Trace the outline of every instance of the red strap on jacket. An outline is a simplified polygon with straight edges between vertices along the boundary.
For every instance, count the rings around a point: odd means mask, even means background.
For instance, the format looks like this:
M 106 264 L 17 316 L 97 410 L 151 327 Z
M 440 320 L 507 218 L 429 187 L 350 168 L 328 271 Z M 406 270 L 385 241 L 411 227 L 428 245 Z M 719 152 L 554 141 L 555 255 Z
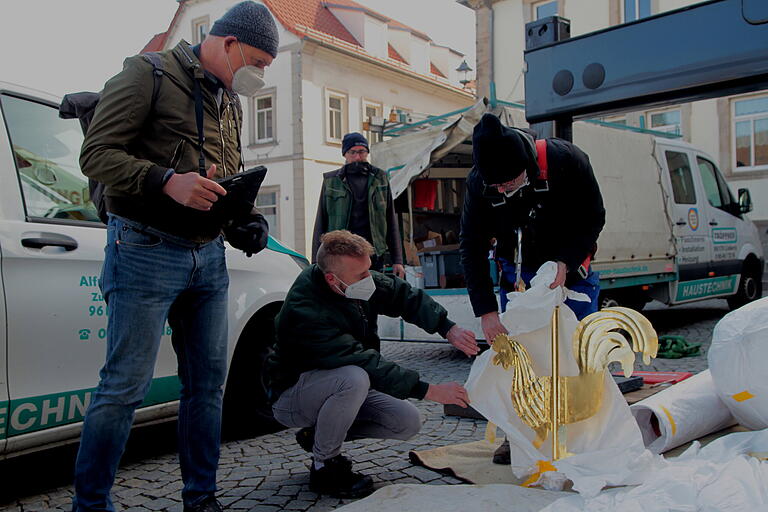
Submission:
M 546 144 L 546 139 L 537 139 L 535 142 L 536 146 L 537 156 L 537 161 L 540 172 L 539 177 L 540 180 L 547 180 L 548 176 Z

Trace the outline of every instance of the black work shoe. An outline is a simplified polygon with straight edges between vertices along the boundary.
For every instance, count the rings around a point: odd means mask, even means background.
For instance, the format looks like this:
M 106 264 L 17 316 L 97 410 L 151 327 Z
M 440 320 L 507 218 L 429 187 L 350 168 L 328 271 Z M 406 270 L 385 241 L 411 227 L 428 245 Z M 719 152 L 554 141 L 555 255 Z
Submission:
M 223 508 L 219 502 L 214 497 L 210 497 L 198 504 L 190 507 L 185 505 L 183 510 L 186 512 L 223 512 Z
M 300 447 L 306 451 L 311 453 L 313 450 L 314 441 L 315 429 L 310 427 L 311 428 L 302 428 L 295 433 L 296 440 Z
M 313 462 L 310 471 L 310 490 L 316 493 L 342 499 L 353 499 L 365 497 L 373 491 L 373 479 L 369 476 L 353 472 L 351 462 L 343 456 L 339 455 L 331 459 L 325 460 L 322 468 L 316 470 Z
M 510 465 L 511 463 L 510 447 L 508 439 L 505 438 L 504 442 L 498 447 L 494 453 L 493 458 L 493 463 L 503 465 Z

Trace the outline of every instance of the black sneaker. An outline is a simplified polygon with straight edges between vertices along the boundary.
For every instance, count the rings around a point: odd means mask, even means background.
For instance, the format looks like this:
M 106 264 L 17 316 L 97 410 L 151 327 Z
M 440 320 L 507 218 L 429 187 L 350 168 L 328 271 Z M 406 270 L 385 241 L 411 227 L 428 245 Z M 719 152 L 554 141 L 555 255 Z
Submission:
M 352 472 L 352 463 L 346 457 L 339 455 L 331 459 L 325 460 L 323 468 L 315 469 L 314 462 L 310 469 L 310 490 L 318 494 L 323 494 L 342 499 L 353 499 L 365 497 L 373 491 L 373 481 L 370 476 Z
M 185 505 L 183 510 L 186 512 L 223 512 L 223 506 L 213 497 L 211 497 L 206 499 L 200 503 L 194 506 L 189 507 Z
M 509 441 L 505 438 L 504 442 L 495 450 L 492 461 L 496 464 L 505 465 L 511 465 L 511 457 Z
M 315 429 L 310 427 L 311 428 L 302 428 L 295 433 L 296 440 L 300 447 L 306 451 L 311 453 L 313 450 L 314 441 Z

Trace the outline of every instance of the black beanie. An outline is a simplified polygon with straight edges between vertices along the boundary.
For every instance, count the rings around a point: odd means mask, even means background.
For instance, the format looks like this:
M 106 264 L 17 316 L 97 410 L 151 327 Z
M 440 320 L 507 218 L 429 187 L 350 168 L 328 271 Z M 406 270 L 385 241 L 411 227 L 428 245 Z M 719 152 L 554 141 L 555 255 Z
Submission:
M 346 134 L 343 138 L 342 145 L 342 155 L 345 155 L 347 151 L 353 147 L 358 146 L 362 146 L 369 150 L 369 145 L 368 141 L 365 136 L 357 132 L 355 132 Z
M 530 181 L 534 181 L 538 173 L 534 142 L 531 136 L 519 130 L 502 125 L 498 117 L 487 112 L 474 128 L 472 140 L 473 148 L 473 163 L 486 185 L 495 185 L 515 179 L 524 171 L 528 171 Z
M 271 14 L 266 6 L 249 0 L 241 2 L 233 6 L 219 19 L 213 25 L 209 33 L 215 36 L 234 36 L 241 42 L 270 54 L 273 58 L 278 56 L 279 36 L 277 26 Z

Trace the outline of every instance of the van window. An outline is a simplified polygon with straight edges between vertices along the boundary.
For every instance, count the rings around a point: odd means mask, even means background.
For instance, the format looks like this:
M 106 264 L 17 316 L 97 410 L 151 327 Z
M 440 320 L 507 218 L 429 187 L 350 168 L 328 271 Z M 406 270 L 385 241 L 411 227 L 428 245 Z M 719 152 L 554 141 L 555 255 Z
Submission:
M 28 219 L 57 219 L 77 221 L 100 222 L 95 208 L 90 200 L 87 178 L 81 172 L 78 161 L 83 139 L 81 127 L 76 119 L 60 119 L 56 108 L 29 100 L 3 94 L 0 99 L 11 143 Z
M 696 195 L 690 166 L 688 156 L 684 153 L 673 151 L 666 151 L 665 154 L 672 187 L 674 202 L 678 204 L 696 204 Z
M 730 206 L 736 202 L 727 185 L 724 179 L 713 163 L 701 157 L 697 157 L 697 162 L 701 175 L 704 188 L 709 202 L 712 206 L 731 212 Z

